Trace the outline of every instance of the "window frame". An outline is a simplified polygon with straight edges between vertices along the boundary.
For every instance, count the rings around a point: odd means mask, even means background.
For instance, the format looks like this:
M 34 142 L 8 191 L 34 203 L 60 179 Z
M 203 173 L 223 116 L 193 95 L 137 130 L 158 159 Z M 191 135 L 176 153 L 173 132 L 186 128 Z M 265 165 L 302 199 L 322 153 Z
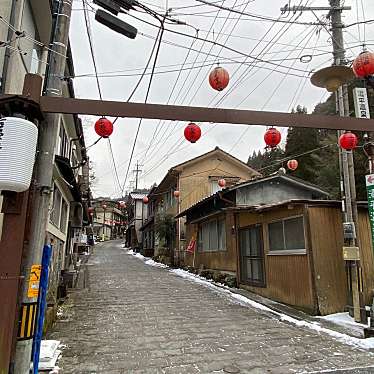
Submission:
M 294 216 L 286 217 L 279 219 L 273 220 L 267 223 L 267 233 L 268 247 L 268 251 L 267 256 L 285 255 L 307 255 L 307 239 L 305 223 L 305 219 L 304 215 L 300 214 Z M 301 218 L 303 226 L 304 248 L 292 249 L 287 249 L 286 245 L 286 241 L 285 228 L 284 222 L 289 220 Z M 275 223 L 282 222 L 283 247 L 283 249 L 276 250 L 272 250 L 270 244 L 270 225 Z
M 198 230 L 197 247 L 199 253 L 204 253 L 227 252 L 227 239 L 226 220 L 225 216 L 220 218 L 216 217 L 198 224 Z M 216 240 L 218 248 L 211 249 L 210 244 L 210 237 L 211 233 L 210 226 L 214 221 L 216 229 L 217 236 Z M 209 249 L 204 249 L 203 245 L 204 241 L 202 240 L 203 236 L 202 231 L 204 225 L 208 229 L 208 233 Z M 220 248 L 220 241 L 219 228 L 222 224 L 222 248 Z

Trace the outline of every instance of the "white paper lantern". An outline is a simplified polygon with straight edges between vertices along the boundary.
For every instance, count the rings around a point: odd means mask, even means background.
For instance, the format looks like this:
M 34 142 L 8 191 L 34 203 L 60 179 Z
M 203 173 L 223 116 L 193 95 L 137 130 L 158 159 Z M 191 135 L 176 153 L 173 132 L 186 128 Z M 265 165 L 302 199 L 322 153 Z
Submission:
M 12 117 L 0 118 L 0 190 L 5 190 L 17 192 L 22 192 L 27 190 L 30 186 L 35 158 L 38 134 L 38 130 L 35 124 L 29 121 L 20 118 Z

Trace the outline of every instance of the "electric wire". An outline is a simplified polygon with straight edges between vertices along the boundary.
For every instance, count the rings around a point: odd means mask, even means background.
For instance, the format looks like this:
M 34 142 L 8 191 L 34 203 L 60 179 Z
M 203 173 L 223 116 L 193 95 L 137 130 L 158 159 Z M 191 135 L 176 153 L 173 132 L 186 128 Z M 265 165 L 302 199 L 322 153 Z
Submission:
M 93 38 L 91 31 L 91 27 L 86 5 L 86 0 L 82 0 L 84 11 L 84 17 L 85 23 L 89 44 L 90 51 L 94 68 L 96 78 L 96 82 L 100 100 L 103 100 L 103 97 L 100 82 L 98 75 L 98 70 L 94 51 Z M 111 143 L 110 139 L 108 137 L 108 144 L 109 152 L 111 159 L 111 164 L 113 168 L 114 174 L 115 185 L 117 184 L 116 188 L 120 188 L 120 183 L 118 173 Z M 100 137 L 96 143 L 99 142 L 102 137 Z
M 136 133 L 131 152 L 125 177 L 121 190 L 121 195 L 123 195 L 124 188 L 125 188 L 133 156 L 137 141 L 142 122 L 142 117 L 139 121 Z M 157 47 L 153 64 L 153 70 L 151 71 L 154 71 L 157 61 L 160 50 L 162 38 L 164 31 L 164 25 L 165 24 L 161 23 L 161 31 L 159 34 L 159 41 Z M 148 86 L 144 102 L 146 103 L 147 102 L 151 87 L 153 79 L 153 75 L 151 75 Z

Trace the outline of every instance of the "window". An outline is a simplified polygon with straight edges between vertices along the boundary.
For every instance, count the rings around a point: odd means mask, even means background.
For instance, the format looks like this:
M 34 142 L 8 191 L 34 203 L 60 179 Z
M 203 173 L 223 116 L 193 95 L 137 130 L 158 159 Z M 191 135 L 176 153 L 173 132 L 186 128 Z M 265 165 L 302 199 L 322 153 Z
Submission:
M 61 230 L 61 232 L 66 232 L 67 222 L 68 208 L 68 204 L 64 199 L 60 191 L 56 185 L 54 185 L 53 198 L 53 203 L 52 210 L 50 214 L 50 222 L 55 226 Z
M 263 255 L 263 246 L 261 230 L 263 226 L 259 225 L 239 230 L 239 241 L 241 265 L 240 277 L 242 282 L 257 286 L 265 286 L 264 256 Z
M 216 219 L 205 223 L 201 224 L 199 228 L 198 242 L 198 246 L 199 250 L 203 252 L 210 251 L 226 251 L 226 244 L 225 219 Z
M 305 245 L 304 228 L 303 217 L 297 217 L 293 218 L 286 219 L 269 224 L 269 239 L 270 251 L 301 251 L 305 252 Z
M 50 221 L 57 227 L 59 227 L 60 221 L 61 205 L 61 201 L 62 197 L 61 194 L 56 185 L 54 186 L 53 197 L 53 202 L 52 211 L 50 217 Z

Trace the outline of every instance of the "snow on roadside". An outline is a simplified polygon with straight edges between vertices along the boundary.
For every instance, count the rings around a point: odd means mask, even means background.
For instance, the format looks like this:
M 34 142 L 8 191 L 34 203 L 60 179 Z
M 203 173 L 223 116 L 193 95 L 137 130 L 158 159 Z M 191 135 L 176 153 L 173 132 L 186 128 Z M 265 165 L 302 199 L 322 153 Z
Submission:
M 361 329 L 365 327 L 367 327 L 367 325 L 355 322 L 354 320 L 355 319 L 350 316 L 348 312 L 345 312 L 341 313 L 337 313 L 319 317 L 321 319 L 326 320 L 335 324 L 346 327 L 356 327 Z
M 162 263 L 157 262 L 152 259 L 146 259 L 145 264 L 150 266 L 162 268 L 168 268 L 170 267 Z
M 316 322 L 310 322 L 297 319 L 271 309 L 242 295 L 234 293 L 228 289 L 223 289 L 212 282 L 204 278 L 181 269 L 172 269 L 169 271 L 177 275 L 215 290 L 217 292 L 224 294 L 241 305 L 248 306 L 271 313 L 276 316 L 282 321 L 287 322 L 296 326 L 308 328 L 317 332 L 326 334 L 345 344 L 364 349 L 374 349 L 374 338 L 362 339 L 357 338 L 320 326 L 320 324 Z
M 283 321 L 299 327 L 304 327 L 315 331 L 319 333 L 324 333 L 345 344 L 363 349 L 374 349 L 374 338 L 361 339 L 323 327 L 317 322 L 309 322 L 304 320 L 300 320 L 274 310 L 264 305 L 254 301 L 242 295 L 234 293 L 226 286 L 219 284 L 205 278 L 182 269 L 169 269 L 170 272 L 178 276 L 212 289 L 216 292 L 227 296 L 232 301 L 244 306 L 248 306 L 271 313 L 281 321 Z M 146 262 L 145 264 L 162 268 L 168 268 L 167 266 L 156 262 L 130 250 L 126 252 Z

